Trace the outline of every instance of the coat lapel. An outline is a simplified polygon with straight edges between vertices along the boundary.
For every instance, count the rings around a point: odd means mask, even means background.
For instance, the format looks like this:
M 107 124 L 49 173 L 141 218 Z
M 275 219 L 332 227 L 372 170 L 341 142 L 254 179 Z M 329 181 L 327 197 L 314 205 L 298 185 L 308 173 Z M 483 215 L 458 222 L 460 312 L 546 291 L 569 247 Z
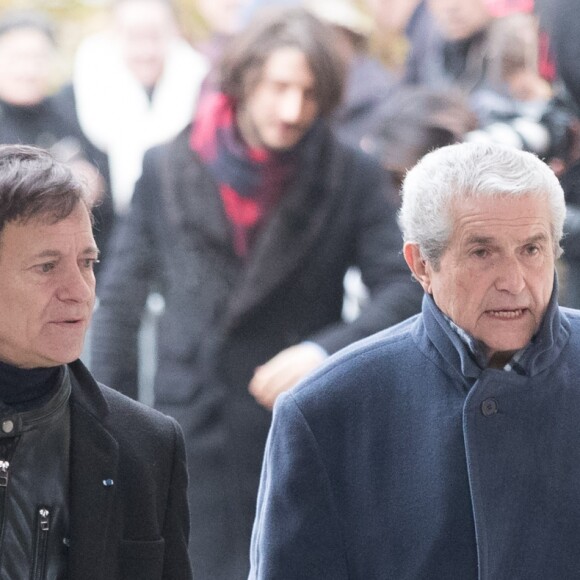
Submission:
M 69 565 L 70 578 L 83 578 L 83 580 L 104 580 L 109 577 L 108 567 L 113 560 L 107 549 L 108 542 L 112 540 L 110 531 L 117 483 L 118 446 L 115 440 L 103 426 L 101 421 L 106 413 L 106 405 L 92 379 L 83 367 L 80 372 L 87 375 L 81 378 L 75 371 L 77 385 L 73 382 L 73 393 L 71 399 L 71 451 L 70 484 L 71 539 Z
M 226 216 L 216 182 L 197 154 L 190 149 L 188 140 L 189 130 L 185 130 L 177 139 L 173 146 L 164 148 L 161 172 L 163 182 L 162 189 L 171 221 L 186 238 L 191 236 L 191 232 L 201 233 L 205 239 L 216 245 L 227 248 L 232 247 L 232 238 L 229 223 Z
M 259 305 L 278 287 L 291 277 L 321 237 L 336 204 L 340 202 L 340 196 L 335 194 L 340 186 L 343 149 L 336 146 L 329 130 L 321 120 L 314 127 L 304 143 L 296 179 L 271 215 L 257 239 L 228 305 L 227 326 L 232 327 Z M 163 190 L 171 220 L 187 242 L 192 232 L 203 233 L 204 244 L 210 243 L 232 259 L 236 259 L 233 249 L 231 226 L 226 216 L 215 180 L 196 153 L 191 150 L 188 143 L 190 129 L 185 129 L 171 147 L 165 148 L 165 157 L 162 161 Z

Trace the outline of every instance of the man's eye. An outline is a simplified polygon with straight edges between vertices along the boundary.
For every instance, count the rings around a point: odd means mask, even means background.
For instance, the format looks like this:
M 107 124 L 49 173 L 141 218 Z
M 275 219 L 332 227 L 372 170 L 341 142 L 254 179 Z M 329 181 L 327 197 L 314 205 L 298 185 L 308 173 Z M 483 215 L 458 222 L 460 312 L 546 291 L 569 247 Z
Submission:
M 488 250 L 484 248 L 473 250 L 472 255 L 479 258 L 484 258 L 488 256 L 489 254 Z
M 54 261 L 49 263 L 45 263 L 40 265 L 39 267 L 42 273 L 48 273 L 54 269 L 55 265 Z
M 95 258 L 87 258 L 82 261 L 82 264 L 85 269 L 90 269 L 90 270 L 94 269 L 94 266 L 99 263 L 99 260 Z
M 534 245 L 532 246 L 528 246 L 526 249 L 527 254 L 532 256 L 537 254 L 540 252 L 540 248 L 538 246 Z
M 269 85 L 271 90 L 277 94 L 279 95 L 284 93 L 288 88 L 288 84 L 283 82 L 277 81 L 270 81 Z

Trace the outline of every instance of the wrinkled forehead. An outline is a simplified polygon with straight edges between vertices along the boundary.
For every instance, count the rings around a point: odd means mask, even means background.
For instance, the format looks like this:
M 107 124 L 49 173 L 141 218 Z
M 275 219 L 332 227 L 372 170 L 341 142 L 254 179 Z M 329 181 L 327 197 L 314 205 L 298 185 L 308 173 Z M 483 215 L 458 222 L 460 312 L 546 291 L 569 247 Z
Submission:
M 522 196 L 476 197 L 456 198 L 449 206 L 449 217 L 451 221 L 452 237 L 469 238 L 511 238 L 524 240 L 528 238 L 543 238 L 547 241 L 552 241 L 552 221 L 548 196 L 528 195 Z

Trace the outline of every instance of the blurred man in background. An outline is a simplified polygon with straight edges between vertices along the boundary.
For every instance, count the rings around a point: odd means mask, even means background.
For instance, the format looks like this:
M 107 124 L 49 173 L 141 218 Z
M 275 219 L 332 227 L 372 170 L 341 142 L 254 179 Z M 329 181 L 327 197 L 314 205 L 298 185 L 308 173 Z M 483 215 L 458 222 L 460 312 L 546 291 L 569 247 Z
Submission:
M 384 192 L 389 188 L 388 176 L 373 159 L 338 142 L 326 122 L 341 99 L 345 69 L 335 49 L 333 32 L 303 8 L 264 13 L 230 43 L 220 66 L 220 93 L 206 93 L 194 122 L 171 143 L 148 152 L 129 215 L 115 240 L 114 254 L 102 282 L 101 300 L 93 329 L 93 369 L 96 376 L 135 398 L 137 394 L 137 330 L 146 297 L 152 287 L 161 289 L 166 306 L 160 322 L 154 406 L 179 420 L 186 433 L 192 522 L 191 556 L 196 580 L 240 580 L 247 577 L 249 544 L 264 445 L 274 401 L 338 349 L 367 334 L 400 321 L 419 309 L 420 292 L 410 277 L 400 254 L 401 236 Z M 342 320 L 343 278 L 350 265 L 358 265 L 371 295 L 358 318 L 349 324 Z
M 193 116 L 202 82 L 208 70 L 208 62 L 181 37 L 175 9 L 170 0 L 116 0 L 112 3 L 108 28 L 85 38 L 78 48 L 75 59 L 72 86 L 77 114 L 82 129 L 93 144 L 107 154 L 110 168 L 112 196 L 116 214 L 121 217 L 127 211 L 136 181 L 140 174 L 143 155 L 148 148 L 173 137 L 188 124 Z

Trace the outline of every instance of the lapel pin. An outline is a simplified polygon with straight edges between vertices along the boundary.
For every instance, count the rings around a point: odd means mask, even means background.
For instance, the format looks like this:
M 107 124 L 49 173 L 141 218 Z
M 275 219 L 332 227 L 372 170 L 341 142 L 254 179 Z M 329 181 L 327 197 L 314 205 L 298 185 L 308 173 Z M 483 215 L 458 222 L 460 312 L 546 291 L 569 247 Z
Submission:
M 102 482 L 105 487 L 110 487 L 114 485 L 114 481 L 111 479 L 104 479 Z

